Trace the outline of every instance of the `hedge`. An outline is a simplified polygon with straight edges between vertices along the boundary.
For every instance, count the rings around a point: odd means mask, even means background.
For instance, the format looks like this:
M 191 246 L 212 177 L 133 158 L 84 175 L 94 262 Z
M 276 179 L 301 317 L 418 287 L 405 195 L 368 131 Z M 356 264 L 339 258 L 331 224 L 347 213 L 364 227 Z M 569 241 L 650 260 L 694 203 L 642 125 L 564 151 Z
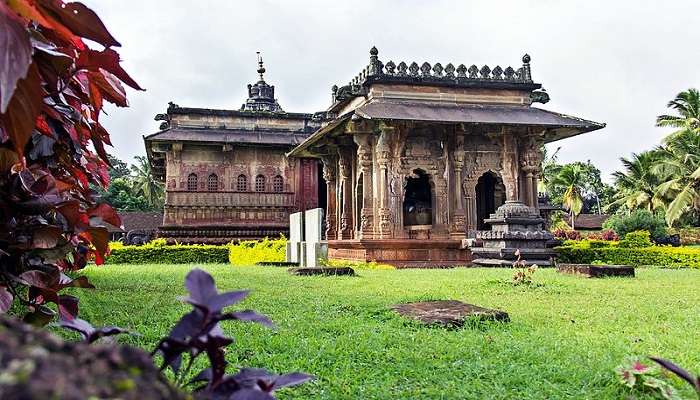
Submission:
M 280 262 L 285 261 L 285 254 L 287 241 L 285 237 L 272 240 L 266 238 L 260 241 L 244 241 L 234 245 L 229 246 L 228 260 L 231 264 L 239 266 L 251 266 L 261 262 Z
M 229 256 L 229 246 L 201 245 L 167 245 L 164 240 L 155 240 L 141 246 L 126 246 L 118 244 L 110 244 L 110 253 L 106 260 L 106 264 L 120 264 L 124 263 L 133 264 L 172 264 L 195 263 L 227 263 Z
M 638 247 L 619 247 L 615 245 L 607 247 L 602 247 L 579 245 L 567 245 L 554 248 L 557 252 L 557 261 L 563 263 L 589 264 L 595 262 L 603 262 L 608 264 L 638 266 L 659 266 L 677 268 L 700 268 L 700 249 L 664 246 Z
M 286 239 L 282 237 L 274 240 L 264 239 L 260 241 L 245 241 L 237 244 L 221 245 L 183 245 L 179 244 L 169 245 L 162 239 L 157 239 L 141 246 L 126 246 L 119 242 L 110 243 L 110 254 L 106 259 L 106 264 L 176 264 L 199 263 L 229 263 L 240 266 L 250 266 L 262 261 L 277 262 L 285 260 Z

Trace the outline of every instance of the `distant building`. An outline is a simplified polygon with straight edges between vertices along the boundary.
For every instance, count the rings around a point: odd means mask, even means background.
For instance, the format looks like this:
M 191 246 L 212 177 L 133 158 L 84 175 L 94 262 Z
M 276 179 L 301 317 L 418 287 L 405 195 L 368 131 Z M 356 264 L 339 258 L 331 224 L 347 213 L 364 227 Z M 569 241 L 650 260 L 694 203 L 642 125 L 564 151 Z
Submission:
M 265 82 L 263 63 L 260 59 L 258 72 L 260 77 L 258 82 L 248 86 L 249 97 L 239 110 L 224 110 L 183 107 L 170 103 L 166 113 L 157 115 L 156 120 L 162 121 L 159 132 L 144 137 L 148 157 L 156 177 L 163 181 L 166 187 L 164 215 L 159 235 L 169 240 L 184 243 L 224 243 L 234 240 L 279 236 L 288 233 L 288 215 L 295 211 L 314 208 L 325 203 L 325 185 L 319 185 L 321 171 L 318 160 L 306 158 L 288 158 L 284 155 L 320 127 L 320 120 L 311 114 L 285 112 L 275 99 L 274 87 Z
M 584 214 L 582 213 L 577 216 L 574 221 L 574 226 L 576 230 L 601 230 L 605 221 L 610 217 L 610 215 L 604 214 Z M 567 221 L 570 221 L 570 217 L 568 217 Z
M 124 241 L 126 244 L 126 240 L 129 235 L 139 237 L 139 241 L 143 238 L 147 237 L 151 238 L 155 236 L 163 220 L 163 212 L 148 212 L 134 211 L 132 212 L 119 212 L 118 214 L 124 228 L 108 225 L 108 229 L 110 236 L 110 241 Z

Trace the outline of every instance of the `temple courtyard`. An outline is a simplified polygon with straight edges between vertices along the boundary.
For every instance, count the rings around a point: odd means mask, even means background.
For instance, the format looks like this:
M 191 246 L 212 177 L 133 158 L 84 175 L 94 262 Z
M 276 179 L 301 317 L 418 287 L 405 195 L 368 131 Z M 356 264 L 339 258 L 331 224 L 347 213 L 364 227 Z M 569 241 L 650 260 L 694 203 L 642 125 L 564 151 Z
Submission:
M 252 293 L 238 308 L 253 309 L 269 316 L 278 327 L 274 331 L 255 324 L 223 322 L 224 331 L 237 339 L 225 356 L 234 366 L 265 367 L 276 372 L 300 370 L 317 376 L 316 381 L 278 393 L 281 399 L 358 399 L 420 398 L 539 399 L 545 398 L 620 399 L 627 395 L 613 370 L 629 355 L 654 355 L 669 358 L 691 370 L 700 370 L 700 354 L 687 350 L 700 347 L 700 309 L 700 270 L 682 269 L 638 268 L 636 278 L 589 279 L 559 274 L 553 269 L 538 269 L 530 286 L 511 285 L 512 269 L 462 268 L 439 270 L 404 270 L 358 269 L 356 277 L 292 276 L 283 267 L 235 267 L 223 264 L 209 264 L 201 267 L 213 274 L 221 290 L 250 289 Z M 189 307 L 176 299 L 184 294 L 183 278 L 194 265 L 127 265 L 89 266 L 86 274 L 99 289 L 81 297 L 81 317 L 97 325 L 118 325 L 138 333 L 120 340 L 150 350 Z M 461 328 L 428 327 L 401 317 L 390 309 L 397 303 L 451 299 L 507 311 L 511 322 L 472 322 Z M 675 383 L 685 397 L 692 395 L 679 381 Z M 204 367 L 203 363 L 192 368 L 197 371 Z

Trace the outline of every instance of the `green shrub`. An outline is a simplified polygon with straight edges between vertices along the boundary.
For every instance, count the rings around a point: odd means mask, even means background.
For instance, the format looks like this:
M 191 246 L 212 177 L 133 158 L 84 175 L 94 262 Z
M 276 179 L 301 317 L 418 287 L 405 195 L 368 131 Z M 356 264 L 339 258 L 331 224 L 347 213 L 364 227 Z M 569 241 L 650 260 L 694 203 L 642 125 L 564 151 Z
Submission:
M 619 247 L 628 248 L 636 248 L 649 247 L 655 245 L 651 240 L 651 236 L 649 231 L 643 230 L 627 233 L 624 238 L 624 239 L 619 242 Z
M 643 230 L 650 232 L 652 238 L 659 239 L 666 236 L 666 226 L 663 215 L 655 214 L 647 210 L 638 209 L 627 215 L 613 215 L 604 222 L 603 227 L 615 231 L 620 238 L 624 237 L 631 232 Z
M 597 261 L 617 265 L 644 266 L 659 266 L 677 268 L 700 268 L 700 249 L 678 247 L 662 246 L 638 247 L 639 248 L 629 247 L 613 246 L 601 248 L 593 248 L 581 244 L 577 245 L 567 245 L 554 248 L 557 252 L 557 261 L 563 263 L 590 264 Z
M 285 254 L 287 239 L 283 236 L 273 240 L 266 238 L 260 241 L 244 241 L 228 247 L 228 260 L 231 264 L 239 266 L 252 266 L 259 262 L 278 262 L 285 261 Z
M 106 259 L 106 264 L 148 264 L 152 263 L 169 264 L 198 263 L 227 263 L 229 256 L 229 246 L 199 245 L 167 245 L 165 240 L 158 239 L 141 246 L 130 246 L 118 245 L 110 247 L 111 251 L 109 255 Z

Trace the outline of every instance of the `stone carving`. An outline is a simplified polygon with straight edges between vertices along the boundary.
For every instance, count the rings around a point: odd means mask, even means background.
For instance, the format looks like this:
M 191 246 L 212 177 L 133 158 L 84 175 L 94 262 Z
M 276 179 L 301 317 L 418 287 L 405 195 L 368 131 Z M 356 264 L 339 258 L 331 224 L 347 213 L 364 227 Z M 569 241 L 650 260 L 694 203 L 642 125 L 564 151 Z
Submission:
M 547 92 L 543 89 L 539 91 L 534 91 L 530 93 L 530 98 L 531 102 L 536 103 L 540 103 L 544 104 L 548 102 L 549 102 L 550 98 Z
M 454 65 L 452 63 L 448 63 L 445 67 L 444 72 L 445 70 L 445 76 L 448 78 L 452 78 L 456 75 L 454 75 L 455 69 Z
M 418 76 L 419 68 L 417 63 L 416 62 L 412 62 L 409 68 L 409 75 L 413 77 L 417 77 Z

